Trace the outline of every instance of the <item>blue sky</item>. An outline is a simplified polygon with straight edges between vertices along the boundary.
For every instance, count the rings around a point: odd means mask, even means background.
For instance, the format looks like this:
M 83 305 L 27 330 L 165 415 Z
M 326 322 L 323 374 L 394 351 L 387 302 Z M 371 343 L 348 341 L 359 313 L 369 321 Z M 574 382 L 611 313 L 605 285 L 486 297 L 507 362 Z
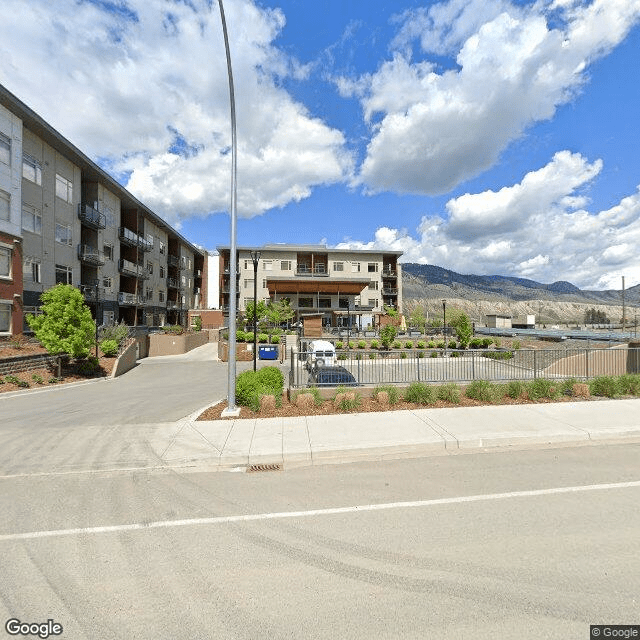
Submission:
M 640 163 L 637 152 L 640 145 L 640 0 L 505 0 L 389 1 L 225 0 L 236 84 L 239 151 L 239 244 L 327 242 L 330 246 L 403 250 L 405 261 L 435 264 L 464 273 L 517 275 L 547 282 L 566 279 L 584 288 L 620 288 L 623 274 L 629 287 L 640 282 Z M 0 81 L 195 243 L 209 249 L 229 242 L 229 118 L 225 60 L 217 3 L 205 0 L 3 0 L 0 45 Z

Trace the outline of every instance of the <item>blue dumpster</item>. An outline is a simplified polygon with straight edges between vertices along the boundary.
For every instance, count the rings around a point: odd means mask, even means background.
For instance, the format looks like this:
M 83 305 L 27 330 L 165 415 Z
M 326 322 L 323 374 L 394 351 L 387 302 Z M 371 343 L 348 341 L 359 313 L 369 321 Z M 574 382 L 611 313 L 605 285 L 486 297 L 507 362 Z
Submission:
M 274 346 L 260 346 L 258 354 L 261 360 L 277 360 L 278 356 L 278 347 Z

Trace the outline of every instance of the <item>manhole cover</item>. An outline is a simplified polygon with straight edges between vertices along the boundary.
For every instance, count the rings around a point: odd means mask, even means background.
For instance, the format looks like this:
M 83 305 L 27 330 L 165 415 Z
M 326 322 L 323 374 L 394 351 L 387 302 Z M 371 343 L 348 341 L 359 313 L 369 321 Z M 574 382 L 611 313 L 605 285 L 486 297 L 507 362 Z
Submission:
M 282 471 L 282 465 L 280 464 L 274 463 L 272 464 L 260 464 L 250 465 L 247 470 L 248 473 L 257 472 L 263 472 Z

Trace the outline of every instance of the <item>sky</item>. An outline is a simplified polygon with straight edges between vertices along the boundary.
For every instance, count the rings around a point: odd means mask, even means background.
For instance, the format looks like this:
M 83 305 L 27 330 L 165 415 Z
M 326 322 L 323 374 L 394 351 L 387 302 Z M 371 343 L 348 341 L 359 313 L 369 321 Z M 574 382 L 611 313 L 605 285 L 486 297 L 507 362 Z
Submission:
M 279 242 L 404 251 L 402 261 L 433 264 L 464 273 L 520 276 L 546 283 L 565 280 L 586 289 L 620 289 L 623 275 L 628 287 L 640 283 L 640 0 L 324 0 L 224 0 L 235 86 L 238 151 L 238 245 L 252 246 Z M 211 250 L 230 243 L 230 123 L 227 72 L 218 2 L 207 0 L 2 0 L 0 11 L 0 82 L 195 244 Z

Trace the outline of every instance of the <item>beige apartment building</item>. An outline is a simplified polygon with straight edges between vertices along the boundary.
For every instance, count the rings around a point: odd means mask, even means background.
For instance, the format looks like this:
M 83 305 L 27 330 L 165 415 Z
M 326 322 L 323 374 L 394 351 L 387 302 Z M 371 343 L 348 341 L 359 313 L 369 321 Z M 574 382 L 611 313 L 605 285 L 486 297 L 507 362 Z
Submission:
M 206 307 L 206 298 L 201 289 L 206 254 L 183 237 L 8 91 L 0 85 L 0 235 L 0 247 L 12 245 L 12 256 L 20 253 L 22 266 L 19 287 L 10 300 L 0 300 L 0 335 L 18 333 L 27 328 L 21 321 L 23 314 L 39 312 L 41 293 L 59 282 L 80 287 L 99 324 L 108 324 L 123 321 L 130 325 L 184 324 L 189 309 Z M 5 309 L 10 301 L 12 314 L 7 326 Z M 13 275 L 21 270 L 13 268 L 11 275 L 14 287 L 18 285 Z M 8 281 L 0 271 L 0 285 Z
M 259 253 L 257 276 L 257 299 L 267 301 L 289 300 L 298 321 L 311 316 L 320 316 L 324 327 L 357 327 L 361 329 L 376 326 L 378 317 L 384 314 L 387 306 L 402 312 L 401 266 L 398 261 L 403 252 L 389 251 L 364 251 L 332 249 L 324 245 L 301 245 L 270 244 L 260 247 L 238 247 L 237 284 L 235 293 L 238 311 L 244 311 L 248 302 L 253 301 L 254 291 L 254 268 L 252 253 Z M 218 247 L 220 266 L 220 308 L 228 312 L 230 300 L 230 247 Z

